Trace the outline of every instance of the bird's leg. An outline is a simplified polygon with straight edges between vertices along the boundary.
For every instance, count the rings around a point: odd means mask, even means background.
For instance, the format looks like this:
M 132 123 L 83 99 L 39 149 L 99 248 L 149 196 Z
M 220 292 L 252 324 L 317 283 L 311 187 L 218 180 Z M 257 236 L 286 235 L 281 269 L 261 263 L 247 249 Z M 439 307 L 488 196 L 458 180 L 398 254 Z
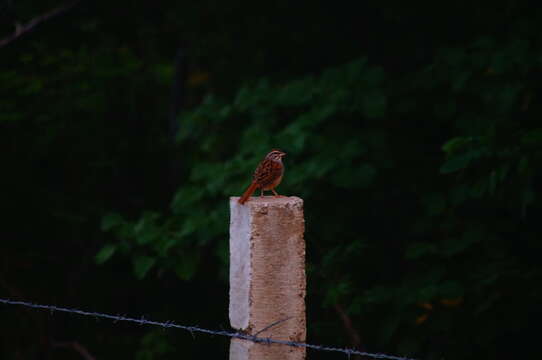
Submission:
M 260 197 L 263 197 L 264 195 L 264 189 L 263 188 L 259 189 L 261 190 Z
M 284 197 L 284 196 L 279 194 L 273 189 L 270 190 L 273 192 L 273 193 L 275 197 Z

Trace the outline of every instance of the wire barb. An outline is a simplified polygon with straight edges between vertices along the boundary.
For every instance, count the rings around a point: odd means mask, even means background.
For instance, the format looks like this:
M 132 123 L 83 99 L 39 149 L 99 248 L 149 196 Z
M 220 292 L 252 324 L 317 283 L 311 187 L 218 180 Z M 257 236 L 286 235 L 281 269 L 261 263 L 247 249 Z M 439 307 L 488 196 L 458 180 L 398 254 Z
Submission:
M 94 317 L 97 321 L 101 318 L 112 320 L 115 322 L 122 321 L 136 323 L 142 325 L 148 325 L 159 326 L 165 328 L 176 328 L 189 331 L 194 338 L 194 333 L 198 332 L 203 333 L 241 339 L 251 341 L 255 343 L 274 344 L 278 344 L 295 347 L 305 347 L 305 348 L 319 351 L 336 352 L 344 353 L 349 357 L 352 355 L 359 355 L 377 359 L 400 360 L 416 360 L 411 358 L 395 356 L 378 353 L 372 353 L 364 352 L 352 349 L 324 346 L 269 338 L 255 336 L 258 334 L 280 323 L 290 319 L 290 318 L 283 319 L 269 325 L 254 335 L 243 334 L 239 332 L 219 331 L 201 328 L 196 326 L 188 326 L 180 325 L 170 321 L 162 322 L 147 320 L 142 316 L 140 319 L 121 316 L 85 311 L 77 309 L 67 308 L 50 305 L 44 305 L 21 301 L 17 301 L 0 298 L 0 303 L 11 305 L 18 305 L 32 308 L 49 310 L 53 315 L 54 311 L 78 314 L 84 316 Z
M 290 317 L 276 321 L 265 327 L 259 331 L 254 334 L 254 336 L 258 336 L 261 333 L 279 324 L 288 320 L 292 319 L 292 317 Z

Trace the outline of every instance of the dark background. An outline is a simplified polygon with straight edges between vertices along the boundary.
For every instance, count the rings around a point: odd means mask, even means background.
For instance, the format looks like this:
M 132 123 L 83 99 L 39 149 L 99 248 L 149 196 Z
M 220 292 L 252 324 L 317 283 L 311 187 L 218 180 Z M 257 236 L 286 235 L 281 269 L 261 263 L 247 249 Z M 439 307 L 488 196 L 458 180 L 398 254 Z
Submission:
M 308 342 L 428 359 L 528 358 L 539 352 L 532 339 L 540 319 L 541 286 L 540 167 L 542 144 L 541 106 L 542 10 L 536 1 L 365 1 L 355 6 L 346 2 L 312 1 L 206 1 L 108 2 L 81 1 L 0 46 L 0 142 L 2 203 L 0 259 L 0 297 L 228 330 L 228 196 L 242 194 L 257 163 L 274 146 L 287 152 L 286 175 L 278 192 L 305 199 L 308 285 Z M 94 359 L 130 359 L 227 358 L 228 339 L 102 320 L 1 305 L 0 359 L 82 359 L 86 350 Z M 20 28 L 69 1 L 0 1 L 0 39 L 7 38 Z M 309 351 L 310 359 L 335 359 L 345 355 Z

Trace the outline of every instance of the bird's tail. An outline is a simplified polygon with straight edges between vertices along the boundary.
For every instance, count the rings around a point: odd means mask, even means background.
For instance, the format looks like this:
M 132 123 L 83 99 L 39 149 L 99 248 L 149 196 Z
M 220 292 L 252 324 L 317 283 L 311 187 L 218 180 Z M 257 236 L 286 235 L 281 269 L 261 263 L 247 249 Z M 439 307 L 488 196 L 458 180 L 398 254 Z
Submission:
M 240 204 L 244 204 L 247 200 L 254 192 L 258 187 L 257 183 L 256 182 L 252 182 L 251 184 L 239 199 L 238 202 Z

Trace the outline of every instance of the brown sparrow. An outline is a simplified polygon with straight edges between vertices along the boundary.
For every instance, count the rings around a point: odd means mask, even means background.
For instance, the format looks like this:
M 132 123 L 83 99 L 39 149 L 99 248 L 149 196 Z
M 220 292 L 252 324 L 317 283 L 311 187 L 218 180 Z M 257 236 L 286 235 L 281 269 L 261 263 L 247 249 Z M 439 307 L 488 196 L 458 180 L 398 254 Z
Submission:
M 261 190 L 261 195 L 262 197 L 265 190 L 271 190 L 276 197 L 280 195 L 274 190 L 280 183 L 282 179 L 284 171 L 284 166 L 282 162 L 282 157 L 286 155 L 284 152 L 274 149 L 266 155 L 266 157 L 260 162 L 253 175 L 253 180 L 251 184 L 238 201 L 240 204 L 244 204 L 257 188 Z

